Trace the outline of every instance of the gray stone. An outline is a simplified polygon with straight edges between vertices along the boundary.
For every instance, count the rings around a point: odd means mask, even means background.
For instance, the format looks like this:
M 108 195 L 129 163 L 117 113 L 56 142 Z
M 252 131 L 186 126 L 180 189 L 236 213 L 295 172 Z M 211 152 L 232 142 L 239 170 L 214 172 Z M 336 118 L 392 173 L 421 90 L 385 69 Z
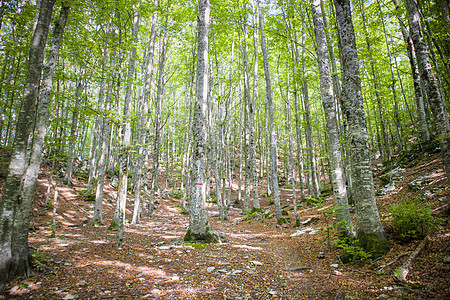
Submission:
M 250 261 L 250 263 L 251 263 L 255 266 L 262 266 L 262 262 L 254 260 Z

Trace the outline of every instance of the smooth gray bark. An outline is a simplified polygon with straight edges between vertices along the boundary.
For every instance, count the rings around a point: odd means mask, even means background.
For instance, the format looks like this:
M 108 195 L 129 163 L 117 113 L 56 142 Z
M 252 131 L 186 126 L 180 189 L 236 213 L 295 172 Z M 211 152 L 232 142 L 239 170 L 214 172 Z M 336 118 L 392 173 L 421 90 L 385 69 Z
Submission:
M 355 36 L 351 15 L 350 0 L 334 0 L 338 33 L 340 46 L 340 56 L 343 73 L 342 78 L 342 99 L 344 113 L 346 114 L 349 128 L 352 169 L 353 197 L 356 207 L 357 236 L 365 250 L 377 254 L 385 254 L 389 249 L 380 219 L 376 203 L 371 165 L 371 161 L 363 102 L 361 90 L 361 83 Z
M 28 141 L 35 124 L 35 113 L 36 105 L 39 95 L 39 87 L 41 80 L 41 73 L 43 69 L 44 52 L 55 2 L 55 0 L 42 0 L 38 19 L 30 45 L 28 65 L 28 71 L 21 104 L 17 121 L 11 159 L 0 205 L 0 292 L 9 278 L 18 275 L 28 275 L 30 270 L 28 263 L 28 256 L 19 261 L 13 260 L 12 248 L 14 223 L 16 216 L 17 208 L 23 204 L 22 193 L 22 182 L 27 166 L 27 153 Z
M 192 166 L 191 176 L 192 178 L 192 185 L 189 200 L 189 227 L 187 232 L 184 237 L 184 241 L 191 241 L 216 242 L 220 240 L 219 235 L 213 231 L 210 225 L 205 207 L 206 196 L 205 193 L 206 189 L 204 176 L 205 172 L 206 146 L 205 110 L 206 110 L 209 77 L 208 72 L 208 36 L 210 21 L 210 4 L 209 0 L 199 0 L 198 5 L 198 44 L 196 78 L 196 94 L 193 114 L 192 133 L 193 143 Z
M 443 162 L 449 184 L 450 182 L 450 127 L 448 117 L 448 113 L 440 94 L 438 85 L 431 65 L 427 48 L 420 29 L 420 18 L 418 6 L 416 0 L 407 0 L 407 8 L 409 15 L 410 34 L 413 42 L 419 69 L 420 77 L 424 83 L 427 93 L 431 109 L 433 113 L 438 131 L 437 138 L 439 140 L 443 157 Z
M 343 168 L 342 163 L 341 149 L 339 137 L 339 130 L 337 122 L 336 107 L 332 92 L 332 84 L 327 47 L 327 43 L 325 35 L 325 30 L 323 22 L 320 0 L 312 0 L 312 7 L 314 28 L 317 50 L 318 63 L 320 80 L 320 89 L 325 116 L 326 127 L 327 131 L 328 153 L 329 164 L 331 173 L 331 183 L 333 187 L 334 200 L 334 204 L 336 208 L 336 219 L 338 226 L 338 230 L 339 234 L 349 237 L 354 237 L 353 226 L 350 216 Z
M 128 174 L 130 154 L 131 132 L 131 122 L 130 117 L 132 104 L 133 81 L 135 73 L 136 50 L 139 28 L 139 13 L 133 11 L 133 19 L 132 38 L 133 44 L 130 55 L 129 62 L 123 112 L 123 116 L 124 122 L 122 132 L 122 143 L 120 151 L 120 164 L 121 178 L 118 180 L 123 184 L 119 185 L 121 188 L 118 192 L 118 200 L 121 204 L 119 214 L 119 222 L 116 245 L 119 249 L 122 248 L 123 240 L 123 228 L 125 219 L 128 183 Z
M 261 39 L 261 47 L 263 56 L 264 68 L 265 79 L 266 85 L 266 98 L 268 110 L 269 123 L 270 145 L 271 167 L 271 176 L 273 187 L 274 194 L 275 210 L 276 216 L 278 223 L 284 223 L 284 219 L 281 213 L 281 209 L 279 192 L 278 179 L 278 168 L 277 145 L 275 130 L 274 119 L 274 115 L 272 95 L 272 91 L 270 75 L 269 70 L 268 53 L 266 45 L 264 25 L 263 17 L 259 1 L 257 1 L 258 14 L 259 18 L 260 29 Z

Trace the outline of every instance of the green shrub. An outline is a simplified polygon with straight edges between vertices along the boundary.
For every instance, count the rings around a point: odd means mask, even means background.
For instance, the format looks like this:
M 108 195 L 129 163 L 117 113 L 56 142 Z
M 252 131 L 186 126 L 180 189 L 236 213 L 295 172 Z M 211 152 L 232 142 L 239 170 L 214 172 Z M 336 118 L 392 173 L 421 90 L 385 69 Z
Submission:
M 306 195 L 308 196 L 305 196 L 305 200 L 308 206 L 321 206 L 323 202 L 323 198 L 319 197 L 320 198 L 316 198 L 310 195 Z
M 428 205 L 425 205 L 416 201 L 410 200 L 390 207 L 390 211 L 392 214 L 392 220 L 393 230 L 396 237 L 402 241 L 407 242 L 411 240 L 420 239 L 426 236 L 430 230 L 437 228 L 439 219 L 433 216 L 433 212 Z
M 179 212 L 179 214 L 185 215 L 187 214 L 186 209 L 180 204 L 178 204 L 174 207 L 178 208 Z
M 268 201 L 268 205 L 273 205 L 275 203 L 274 198 L 269 198 Z
M 182 199 L 183 197 L 183 191 L 180 189 L 173 189 L 171 193 L 171 196 L 176 199 Z
M 92 193 L 90 194 L 86 194 L 84 197 L 84 199 L 85 201 L 89 201 L 94 202 L 96 198 L 96 195 Z
M 359 240 L 357 239 L 352 240 L 347 238 L 342 238 L 337 241 L 337 243 L 336 247 L 344 250 L 344 252 L 340 257 L 341 261 L 345 264 L 346 263 L 357 261 L 366 260 L 371 260 L 372 256 L 372 254 L 365 251 L 364 250 L 361 246 Z

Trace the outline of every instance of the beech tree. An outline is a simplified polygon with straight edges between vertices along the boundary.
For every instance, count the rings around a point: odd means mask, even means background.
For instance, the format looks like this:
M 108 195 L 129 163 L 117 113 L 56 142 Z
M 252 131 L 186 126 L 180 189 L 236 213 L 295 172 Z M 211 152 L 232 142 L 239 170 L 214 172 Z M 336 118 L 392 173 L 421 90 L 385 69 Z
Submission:
M 13 247 L 15 241 L 14 232 L 14 227 L 17 226 L 28 229 L 28 223 L 25 227 L 20 223 L 24 222 L 27 223 L 29 219 L 25 217 L 26 213 L 22 215 L 23 219 L 19 220 L 17 213 L 18 208 L 23 204 L 22 191 L 23 187 L 22 183 L 28 164 L 28 154 L 27 152 L 29 137 L 35 125 L 35 115 L 34 111 L 39 93 L 39 87 L 41 80 L 41 73 L 43 69 L 44 52 L 52 14 L 54 8 L 55 0 L 42 0 L 40 6 L 39 15 L 33 36 L 30 45 L 28 64 L 28 72 L 17 123 L 11 159 L 2 197 L 0 205 L 0 290 L 2 289 L 6 281 L 10 276 L 23 275 L 28 276 L 30 269 L 28 259 L 28 250 L 17 254 L 12 252 Z M 30 211 L 26 207 L 24 211 Z
M 365 250 L 379 254 L 385 254 L 389 249 L 376 205 L 370 153 L 368 142 L 367 128 L 361 90 L 361 83 L 355 36 L 351 14 L 350 0 L 333 0 L 336 11 L 336 18 L 340 49 L 340 55 L 343 73 L 342 76 L 342 99 L 343 109 L 346 116 L 349 128 L 350 142 L 350 157 L 352 164 L 352 174 L 353 192 L 352 196 L 356 206 L 356 215 L 357 237 Z
M 196 83 L 196 95 L 193 110 L 192 135 L 193 141 L 192 174 L 192 183 L 191 192 L 189 196 L 189 227 L 184 239 L 186 241 L 201 241 L 210 243 L 220 241 L 219 235 L 211 228 L 205 208 L 206 192 L 205 170 L 206 148 L 206 120 L 205 116 L 206 110 L 209 77 L 208 74 L 208 35 L 210 23 L 210 4 L 209 0 L 200 0 L 198 4 L 198 33 L 197 56 Z

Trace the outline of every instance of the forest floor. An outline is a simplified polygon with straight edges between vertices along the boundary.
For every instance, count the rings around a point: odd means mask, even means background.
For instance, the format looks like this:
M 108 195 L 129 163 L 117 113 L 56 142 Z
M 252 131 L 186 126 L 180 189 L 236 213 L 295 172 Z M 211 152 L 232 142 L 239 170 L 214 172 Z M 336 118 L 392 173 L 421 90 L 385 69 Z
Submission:
M 29 241 L 35 259 L 41 263 L 29 278 L 12 281 L 5 289 L 0 299 L 296 299 L 450 299 L 450 236 L 448 210 L 450 192 L 440 158 L 437 154 L 423 155 L 406 165 L 403 173 L 385 195 L 376 197 L 381 215 L 392 250 L 379 260 L 342 263 L 339 256 L 344 251 L 326 243 L 327 221 L 332 223 L 331 216 L 325 217 L 324 211 L 333 204 L 329 196 L 319 207 L 309 207 L 302 202 L 298 211 L 302 222 L 312 217 L 319 218 L 314 223 L 293 228 L 292 190 L 281 188 L 281 201 L 292 221 L 282 226 L 277 225 L 276 218 L 267 219 L 259 213 L 251 219 L 242 215 L 239 204 L 232 208 L 226 221 L 219 220 L 216 204 L 207 203 L 209 218 L 213 229 L 227 237 L 230 242 L 212 245 L 196 244 L 185 244 L 181 242 L 189 223 L 188 216 L 180 213 L 181 201 L 168 195 L 159 199 L 154 218 L 144 218 L 139 225 L 126 224 L 123 249 L 116 249 L 116 232 L 108 230 L 114 209 L 115 190 L 110 184 L 106 185 L 104 201 L 104 223 L 94 226 L 88 225 L 93 213 L 93 202 L 84 201 L 85 182 L 75 179 L 72 187 L 61 185 L 59 189 L 56 235 L 51 238 L 51 224 L 53 209 L 43 207 L 47 186 L 48 169 L 44 169 L 38 181 L 37 196 L 34 211 L 34 230 L 30 232 Z M 413 261 L 405 284 L 394 280 L 393 271 L 402 265 L 420 244 L 421 240 L 401 244 L 391 236 L 388 206 L 412 197 L 429 204 L 442 219 L 438 229 L 428 235 L 423 249 Z M 274 207 L 262 194 L 266 191 L 260 190 L 262 210 L 274 213 Z M 426 186 L 412 189 L 410 182 L 425 175 Z M 132 202 L 130 194 L 127 219 L 132 219 Z M 374 180 L 380 188 L 381 182 L 377 176 Z M 337 237 L 331 232 L 330 240 L 335 241 Z M 235 190 L 232 197 L 238 198 Z

